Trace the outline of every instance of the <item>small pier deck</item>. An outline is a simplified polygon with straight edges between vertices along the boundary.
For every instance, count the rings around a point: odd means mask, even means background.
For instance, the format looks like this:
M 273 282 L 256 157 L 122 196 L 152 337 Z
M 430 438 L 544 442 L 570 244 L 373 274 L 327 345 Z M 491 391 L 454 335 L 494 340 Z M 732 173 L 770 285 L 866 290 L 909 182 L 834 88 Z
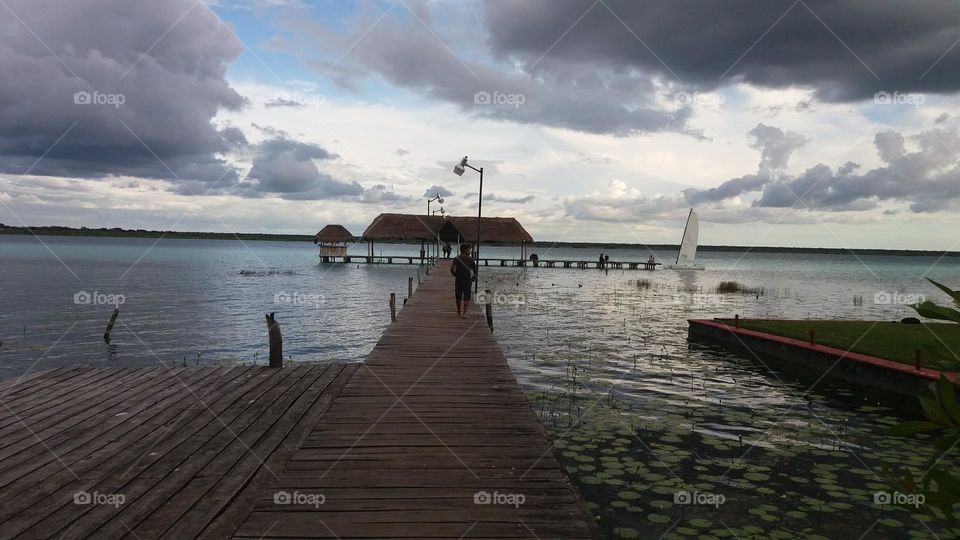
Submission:
M 636 261 L 610 261 L 602 264 L 597 260 L 556 260 L 540 259 L 536 261 L 524 259 L 500 258 L 478 258 L 477 265 L 482 266 L 554 268 L 647 270 L 652 271 L 663 264 L 658 262 Z M 362 255 L 330 256 L 320 255 L 321 263 L 366 264 L 386 264 L 419 265 L 449 262 L 452 259 L 412 256 L 380 256 Z
M 0 382 L 0 538 L 450 538 L 593 538 L 597 529 L 552 454 L 552 447 L 476 306 L 466 320 L 454 319 L 451 276 L 438 271 L 424 282 L 380 340 L 364 365 L 331 364 L 270 369 L 265 367 L 186 368 L 62 368 Z
M 334 364 L 275 369 L 263 367 L 207 368 L 62 368 L 3 383 L 0 395 L 0 538 L 227 538 L 250 511 L 257 495 L 281 470 L 354 371 L 357 365 Z

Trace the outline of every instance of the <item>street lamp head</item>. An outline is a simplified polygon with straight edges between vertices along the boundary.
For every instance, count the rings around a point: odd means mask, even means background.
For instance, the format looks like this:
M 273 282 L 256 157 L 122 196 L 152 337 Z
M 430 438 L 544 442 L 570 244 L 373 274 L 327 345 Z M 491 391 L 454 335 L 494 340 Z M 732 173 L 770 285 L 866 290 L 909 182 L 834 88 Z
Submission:
M 441 205 L 444 204 L 444 199 L 438 195 L 438 201 Z
M 468 157 L 464 156 L 460 163 L 456 165 L 453 170 L 454 173 L 459 176 L 462 176 L 465 171 L 465 167 L 467 164 Z

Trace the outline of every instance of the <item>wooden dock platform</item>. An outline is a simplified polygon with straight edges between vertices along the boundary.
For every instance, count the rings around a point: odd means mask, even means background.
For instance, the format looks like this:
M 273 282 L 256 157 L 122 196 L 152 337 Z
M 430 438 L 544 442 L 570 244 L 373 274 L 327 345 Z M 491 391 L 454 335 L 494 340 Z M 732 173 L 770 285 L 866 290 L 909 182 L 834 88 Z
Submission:
M 554 457 L 551 445 L 476 304 L 466 320 L 456 319 L 452 276 L 440 267 L 420 287 L 340 394 L 277 479 L 260 496 L 255 510 L 237 531 L 240 538 L 588 538 L 595 537 L 592 522 Z M 302 504 L 276 505 L 277 492 L 292 496 L 296 491 Z M 324 495 L 324 504 L 312 505 L 310 495 Z
M 228 537 L 250 510 L 259 491 L 279 472 L 358 366 L 334 364 L 275 369 L 263 367 L 206 368 L 61 368 L 3 383 L 0 393 L 0 538 L 93 538 Z
M 274 369 L 263 367 L 186 368 L 62 368 L 0 382 L 0 538 L 558 538 L 596 538 L 596 528 L 553 456 L 551 445 L 475 305 L 466 320 L 455 319 L 450 275 L 436 272 L 421 286 L 363 364 L 312 365 Z

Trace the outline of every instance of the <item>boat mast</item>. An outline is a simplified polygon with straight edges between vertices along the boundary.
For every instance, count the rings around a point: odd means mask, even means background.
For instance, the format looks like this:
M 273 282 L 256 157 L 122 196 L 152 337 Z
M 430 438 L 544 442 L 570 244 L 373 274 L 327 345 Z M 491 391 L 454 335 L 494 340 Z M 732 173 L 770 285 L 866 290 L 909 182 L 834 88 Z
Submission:
M 686 221 L 684 230 L 680 246 L 678 250 L 678 255 L 675 264 L 679 264 L 680 257 L 682 253 L 683 245 L 687 233 L 687 229 L 689 224 L 690 216 L 692 215 L 693 209 L 691 208 L 688 214 L 688 217 Z

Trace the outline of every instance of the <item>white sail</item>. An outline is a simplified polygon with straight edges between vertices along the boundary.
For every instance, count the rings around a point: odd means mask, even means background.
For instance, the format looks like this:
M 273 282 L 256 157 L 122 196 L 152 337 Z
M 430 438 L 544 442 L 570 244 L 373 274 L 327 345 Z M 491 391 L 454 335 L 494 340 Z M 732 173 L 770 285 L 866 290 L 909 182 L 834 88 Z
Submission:
M 672 268 L 681 269 L 702 269 L 702 266 L 695 264 L 695 258 L 698 244 L 699 228 L 698 216 L 692 208 L 688 216 L 681 243 L 676 263 Z

